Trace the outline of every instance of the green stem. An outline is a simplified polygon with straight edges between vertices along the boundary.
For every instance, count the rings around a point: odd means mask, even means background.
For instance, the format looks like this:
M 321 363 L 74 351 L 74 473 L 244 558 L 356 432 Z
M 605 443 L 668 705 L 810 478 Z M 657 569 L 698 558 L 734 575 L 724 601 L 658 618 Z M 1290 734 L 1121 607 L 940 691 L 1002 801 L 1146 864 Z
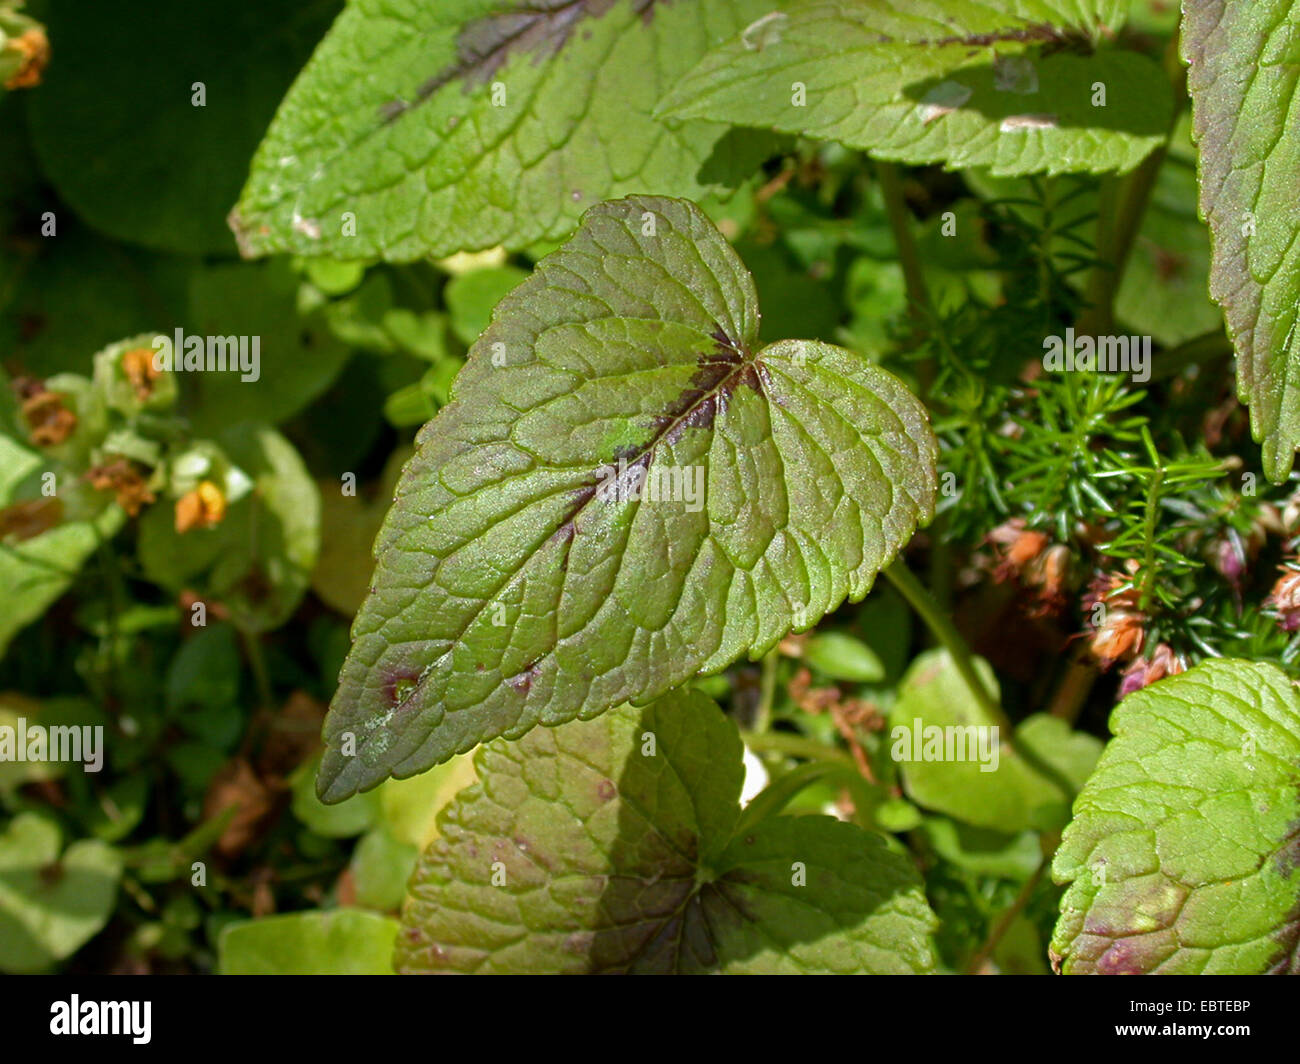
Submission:
M 1159 515 L 1159 504 L 1162 484 L 1166 471 L 1162 465 L 1156 469 L 1148 491 L 1144 513 L 1144 554 L 1141 572 L 1141 586 L 1139 595 L 1138 610 L 1144 614 L 1148 614 L 1152 590 L 1157 570 L 1155 565 L 1156 525 Z
M 1122 280 L 1127 260 L 1140 228 L 1159 171 L 1167 155 L 1169 144 L 1185 98 L 1186 70 L 1178 54 L 1178 35 L 1174 34 L 1165 55 L 1165 67 L 1175 98 L 1175 103 L 1164 142 L 1143 161 L 1136 170 L 1123 179 L 1108 178 L 1102 182 L 1097 225 L 1096 251 L 1100 262 L 1090 276 L 1085 297 L 1089 305 L 1076 324 L 1077 334 L 1092 336 L 1110 334 L 1114 324 L 1114 299 Z
M 1024 910 L 1040 881 L 1047 867 L 1047 862 L 1045 858 L 1025 883 L 1010 907 L 1003 913 L 994 925 L 985 941 L 971 958 L 966 967 L 965 974 L 971 975 L 978 974 L 1004 936 L 1016 917 Z
M 883 571 L 885 575 L 925 623 L 935 637 L 945 648 L 972 695 L 990 720 L 1002 728 L 1004 734 L 1011 735 L 1011 726 L 998 703 L 977 673 L 972 653 L 948 616 L 900 558 Z
M 792 757 L 842 764 L 852 767 L 856 770 L 852 758 L 848 753 L 820 742 L 787 732 L 770 731 L 765 733 L 744 733 L 744 742 L 755 753 L 776 753 Z
M 933 634 L 945 648 L 972 696 L 988 719 L 1000 729 L 998 733 L 1009 748 L 1030 767 L 1053 783 L 1072 800 L 1077 791 L 1071 782 L 1057 769 L 1015 739 L 1013 727 L 997 700 L 985 685 L 975 668 L 973 655 L 953 623 L 900 558 L 882 571 L 922 619 Z
M 893 164 L 877 160 L 875 167 L 883 198 L 887 220 L 895 240 L 909 302 L 910 312 L 918 330 L 930 318 L 932 305 L 919 252 L 910 226 L 910 214 L 903 195 L 900 170 Z M 927 358 L 918 362 L 918 380 L 921 397 L 925 398 L 930 393 L 935 371 L 933 359 Z
M 264 709 L 270 710 L 275 705 L 268 671 L 261 643 L 258 636 L 241 628 L 240 635 L 244 645 L 249 665 L 254 677 L 260 703 Z
M 116 558 L 101 532 L 96 528 L 96 549 L 107 590 L 108 634 L 108 666 L 107 677 L 109 694 L 115 696 L 117 692 L 117 674 L 120 631 L 119 619 L 127 600 L 127 594 Z
M 1151 373 L 1152 381 L 1164 379 L 1175 375 L 1191 365 L 1200 365 L 1226 359 L 1234 354 L 1233 346 L 1220 328 L 1192 339 L 1161 353 Z
M 760 699 L 754 715 L 753 729 L 755 733 L 766 733 L 770 727 L 777 683 L 777 669 L 779 661 L 779 650 L 775 647 L 763 657 L 761 665 L 761 680 Z
M 747 804 L 737 824 L 736 834 L 740 834 L 749 828 L 781 812 L 790 801 L 803 789 L 825 778 L 843 775 L 857 777 L 856 768 L 834 761 L 808 761 L 792 769 L 774 780 Z

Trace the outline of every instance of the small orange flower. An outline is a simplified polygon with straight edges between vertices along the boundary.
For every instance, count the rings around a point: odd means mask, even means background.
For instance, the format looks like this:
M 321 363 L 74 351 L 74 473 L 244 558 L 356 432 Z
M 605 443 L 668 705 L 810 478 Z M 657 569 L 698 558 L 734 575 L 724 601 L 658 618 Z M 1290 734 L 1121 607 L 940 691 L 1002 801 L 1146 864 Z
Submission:
M 40 84 L 42 73 L 48 64 L 50 56 L 50 46 L 44 30 L 39 27 L 34 27 L 7 42 L 4 50 L 16 52 L 20 55 L 20 64 L 17 69 L 5 82 L 5 88 L 11 90 L 33 87 Z
M 178 499 L 175 508 L 175 529 L 179 535 L 195 529 L 211 528 L 220 523 L 226 513 L 226 499 L 220 489 L 210 481 L 205 480 L 200 483 L 197 488 Z
M 1012 518 L 1000 525 L 989 533 L 988 540 L 999 547 L 1001 557 L 995 575 L 999 581 L 1020 577 L 1022 573 L 1046 548 L 1050 541 L 1045 533 L 1025 529 L 1024 518 Z
M 135 392 L 138 399 L 143 402 L 152 394 L 154 383 L 162 374 L 154 365 L 152 349 L 138 348 L 125 352 L 122 357 L 122 367 Z

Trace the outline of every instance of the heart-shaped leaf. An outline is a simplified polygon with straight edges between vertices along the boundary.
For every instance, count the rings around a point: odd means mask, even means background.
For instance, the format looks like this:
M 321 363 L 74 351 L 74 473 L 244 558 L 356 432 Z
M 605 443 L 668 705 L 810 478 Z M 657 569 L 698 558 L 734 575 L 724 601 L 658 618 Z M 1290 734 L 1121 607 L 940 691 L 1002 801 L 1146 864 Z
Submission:
M 35 814 L 24 813 L 14 818 L 0 838 L 0 968 L 9 972 L 37 972 L 69 956 L 103 928 L 112 912 L 122 869 L 121 853 L 97 839 L 78 839 L 60 855 L 60 830 L 53 822 Z
M 914 868 L 875 835 L 828 817 L 779 817 L 737 830 L 743 770 L 740 735 L 712 701 L 697 692 L 678 691 L 641 709 L 625 706 L 593 719 L 535 731 L 516 744 L 498 741 L 482 749 L 475 760 L 481 782 L 463 792 L 439 818 L 442 833 L 417 866 L 398 941 L 396 967 L 406 972 L 835 972 L 912 973 L 930 971 L 934 963 L 929 935 L 935 923 Z
M 1222 308 L 1238 354 L 1238 388 L 1241 399 L 1250 405 L 1253 435 L 1263 443 L 1263 466 L 1268 477 L 1278 484 L 1287 478 L 1300 440 L 1300 348 L 1297 342 L 1297 316 L 1300 305 L 1300 225 L 1294 206 L 1297 171 L 1300 167 L 1300 133 L 1294 119 L 1300 44 L 1296 29 L 1300 8 L 1298 0 L 1254 0 L 1249 4 L 1204 0 L 1184 5 L 1183 56 L 1189 64 L 1188 81 L 1199 161 L 1200 209 L 1212 234 L 1211 293 Z
M 1216 659 L 1128 696 L 1112 716 L 1113 738 L 1077 801 L 1052 869 L 1057 882 L 1069 882 L 1051 949 L 1066 973 L 1300 973 L 1300 706 L 1294 684 L 1274 665 Z
M 719 670 L 746 653 L 757 658 L 793 628 L 806 628 L 845 599 L 865 596 L 878 572 L 934 510 L 936 448 L 924 409 L 897 379 L 848 351 L 816 342 L 782 341 L 756 352 L 759 313 L 751 278 L 720 232 L 689 202 L 632 196 L 591 209 L 577 234 L 502 302 L 455 384 L 452 401 L 425 427 L 377 542 L 375 583 L 353 626 L 353 642 L 324 731 L 328 746 L 317 783 L 323 799 L 339 800 L 392 774 L 407 777 L 495 735 L 517 738 L 535 726 L 591 716 L 626 701 L 647 702 L 696 674 Z
M 1035 714 L 1019 724 L 1012 739 L 977 703 L 946 650 L 935 649 L 918 656 L 899 684 L 898 697 L 889 715 L 891 756 L 899 762 L 906 794 L 917 804 L 974 826 L 1014 834 L 1027 829 L 1058 830 L 1068 819 L 1069 796 L 1062 785 L 1078 787 L 1088 776 L 1101 750 L 1101 742 L 1085 733 L 1073 732 L 1065 722 L 1045 714 Z M 995 674 L 983 659 L 976 659 L 976 668 L 989 690 L 998 691 Z

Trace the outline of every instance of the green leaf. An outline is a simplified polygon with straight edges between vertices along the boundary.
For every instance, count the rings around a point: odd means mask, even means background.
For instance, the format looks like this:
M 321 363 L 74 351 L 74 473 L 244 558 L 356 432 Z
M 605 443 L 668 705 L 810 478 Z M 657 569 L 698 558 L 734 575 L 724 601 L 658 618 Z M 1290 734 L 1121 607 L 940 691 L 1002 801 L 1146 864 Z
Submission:
M 890 755 L 899 762 L 905 790 L 913 802 L 971 825 L 1014 835 L 1027 829 L 1049 830 L 1063 826 L 1068 817 L 1068 795 L 1061 783 L 1080 786 L 1100 752 L 1101 743 L 1087 735 L 1071 731 L 1063 721 L 1041 714 L 1028 718 L 1016 728 L 1014 749 L 996 721 L 986 714 L 973 698 L 946 650 L 931 650 L 917 657 L 900 684 L 899 696 L 890 713 Z M 975 665 L 989 691 L 998 690 L 992 669 L 980 658 Z M 1028 753 L 1049 770 L 1051 776 L 1028 762 L 1020 751 Z
M 447 284 L 444 295 L 449 313 L 452 331 L 463 343 L 472 344 L 487 327 L 490 322 L 492 309 L 528 275 L 516 267 L 504 266 L 467 272 L 456 275 Z
M 1300 59 L 1300 38 L 1295 31 L 1300 5 L 1292 0 L 1258 0 L 1248 5 L 1208 0 L 1185 4 L 1182 55 L 1189 64 L 1188 85 L 1193 107 L 1193 135 L 1197 145 L 1201 212 L 1211 231 L 1212 259 L 1209 291 L 1222 308 L 1238 355 L 1238 395 L 1251 407 L 1252 435 L 1262 446 L 1265 474 L 1277 484 L 1287 479 L 1300 441 L 1300 348 L 1296 341 L 1300 288 L 1300 223 L 1295 214 L 1295 176 L 1300 167 L 1300 133 L 1292 117 Z
M 126 520 L 124 512 L 114 503 L 93 514 L 80 514 L 86 491 L 74 483 L 68 486 L 68 502 L 60 507 L 60 522 L 28 539 L 13 535 L 0 537 L 0 586 L 6 590 L 0 597 L 0 654 L 4 653 L 13 637 L 23 628 L 44 615 L 47 609 L 72 586 L 81 568 L 100 542 L 110 540 Z M 0 433 L 0 506 L 25 501 L 14 497 L 22 482 L 52 466 L 58 472 L 60 489 L 73 479 L 58 463 L 49 463 L 43 455 Z
M 884 666 L 872 648 L 860 640 L 841 632 L 829 631 L 819 633 L 812 637 L 804 648 L 803 659 L 814 669 L 835 680 L 858 683 L 876 683 L 882 681 L 886 675 Z
M 219 941 L 219 972 L 228 975 L 351 975 L 392 974 L 391 954 L 399 925 L 393 918 L 351 909 L 305 912 L 230 924 L 222 931 Z
M 12 299 L 0 320 L 0 349 L 13 352 L 13 363 L 42 378 L 65 370 L 89 375 L 92 354 L 121 338 L 141 334 L 171 320 L 180 321 L 186 310 L 188 279 L 196 266 L 193 259 L 157 254 L 100 239 L 67 211 L 57 214 L 57 237 L 34 242 L 31 256 L 13 278 Z
M 294 308 L 298 280 L 284 261 L 259 264 L 221 264 L 195 273 L 190 284 L 191 312 L 184 324 L 186 336 L 246 338 L 249 372 L 231 370 L 181 374 L 194 391 L 188 409 L 194 432 L 201 435 L 216 434 L 236 424 L 251 422 L 277 424 L 291 418 L 324 392 L 339 374 L 348 358 L 349 349 L 333 337 L 320 316 L 299 317 Z M 257 344 L 258 359 L 251 359 L 254 337 Z
M 510 0 L 358 0 L 349 4 L 284 101 L 252 164 L 251 175 L 231 221 L 246 256 L 280 252 L 403 261 L 502 244 L 514 249 L 567 236 L 584 210 L 604 198 L 650 189 L 695 199 L 736 186 L 770 151 L 770 138 L 731 132 L 715 120 L 660 124 L 650 114 L 659 97 L 708 50 L 772 7 L 772 0 Z
M 326 805 L 316 797 L 313 784 L 315 771 L 319 758 L 305 762 L 295 771 L 290 780 L 292 798 L 291 807 L 294 816 L 315 833 L 328 838 L 346 838 L 361 835 L 372 827 L 378 815 L 378 793 L 356 795 L 342 802 Z
M 244 162 L 251 156 L 280 98 L 341 5 L 337 0 L 229 0 L 216 5 L 153 5 L 143 12 L 138 0 L 51 0 L 47 21 L 55 56 L 40 91 L 32 94 L 29 110 L 33 138 L 44 169 L 62 197 L 95 228 L 118 239 L 183 253 L 235 253 L 235 244 L 223 222 L 242 180 Z
M 475 756 L 480 783 L 463 792 L 441 816 L 442 837 L 427 850 L 413 878 L 395 960 L 398 971 L 549 972 L 837 972 L 912 973 L 932 970 L 932 916 L 911 863 L 887 849 L 882 837 L 826 817 L 776 817 L 736 833 L 743 773 L 740 735 L 715 704 L 699 693 L 676 692 L 643 708 L 624 706 L 594 720 L 535 730 L 518 743 L 493 742 Z
M 102 929 L 112 912 L 122 868 L 120 853 L 99 840 L 77 840 L 60 855 L 60 831 L 56 824 L 33 813 L 23 813 L 16 817 L 0 837 L 0 970 L 19 973 L 40 971 L 71 955 Z
M 349 616 L 355 614 L 369 590 L 374 562 L 370 551 L 392 498 L 402 467 L 411 455 L 410 447 L 402 446 L 395 449 L 386 462 L 372 499 L 366 493 L 344 495 L 341 480 L 317 480 L 321 503 L 321 544 L 318 559 L 311 578 L 312 589 L 327 605 Z
M 592 208 L 577 234 L 502 303 L 455 384 L 452 400 L 424 430 L 376 545 L 375 585 L 353 624 L 354 643 L 329 715 L 319 791 L 335 801 L 392 775 L 409 776 L 493 736 L 519 737 L 533 727 L 593 715 L 626 700 L 647 701 L 698 674 L 719 671 L 745 653 L 756 659 L 794 627 L 805 629 L 847 597 L 856 601 L 934 508 L 936 448 L 924 409 L 897 379 L 846 350 L 815 342 L 783 341 L 755 352 L 758 311 L 750 278 L 724 238 L 692 204 L 660 198 L 632 197 Z
M 1078 800 L 1052 868 L 1055 880 L 1068 884 L 1052 943 L 1054 959 L 1066 973 L 1300 973 L 1300 702 L 1293 683 L 1274 665 L 1214 659 L 1127 696 L 1111 716 L 1112 739 Z
M 997 174 L 1122 171 L 1130 170 L 1164 140 L 1172 114 L 1172 93 L 1160 66 L 1141 54 L 1103 49 L 1086 55 L 1062 46 L 1117 27 L 1119 6 L 1111 2 L 1020 2 L 989 4 L 957 0 L 797 0 L 713 50 L 660 103 L 659 114 L 675 118 L 712 117 L 739 124 L 835 140 L 883 158 L 911 163 L 944 163 L 949 167 L 988 166 Z M 1095 103 L 1097 85 L 1105 86 L 1105 105 Z
M 350 866 L 356 891 L 357 905 L 381 911 L 394 911 L 399 908 L 405 895 L 407 883 L 417 863 L 419 851 L 416 847 L 393 837 L 384 827 L 371 830 L 362 837 L 353 853 Z

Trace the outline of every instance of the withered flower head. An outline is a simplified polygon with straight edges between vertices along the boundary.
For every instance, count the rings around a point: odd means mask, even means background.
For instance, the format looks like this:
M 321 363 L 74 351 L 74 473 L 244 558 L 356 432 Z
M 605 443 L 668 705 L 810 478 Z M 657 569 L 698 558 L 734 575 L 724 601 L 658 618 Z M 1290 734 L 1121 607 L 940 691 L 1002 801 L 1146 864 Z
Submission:
M 1119 697 L 1123 697 L 1170 675 L 1176 675 L 1186 671 L 1187 666 L 1184 660 L 1177 656 L 1167 644 L 1162 643 L 1157 645 L 1149 661 L 1140 657 L 1126 668 L 1122 676 Z
M 90 468 L 84 477 L 97 491 L 115 491 L 117 503 L 133 518 L 138 515 L 143 506 L 155 502 L 155 497 L 147 487 L 144 477 L 134 463 L 127 459 L 118 457 L 112 461 Z
M 29 427 L 31 443 L 41 447 L 51 447 L 62 443 L 68 439 L 77 427 L 77 416 L 64 405 L 65 396 L 47 389 L 42 381 L 26 378 L 16 378 L 11 385 L 21 401 L 21 412 Z

